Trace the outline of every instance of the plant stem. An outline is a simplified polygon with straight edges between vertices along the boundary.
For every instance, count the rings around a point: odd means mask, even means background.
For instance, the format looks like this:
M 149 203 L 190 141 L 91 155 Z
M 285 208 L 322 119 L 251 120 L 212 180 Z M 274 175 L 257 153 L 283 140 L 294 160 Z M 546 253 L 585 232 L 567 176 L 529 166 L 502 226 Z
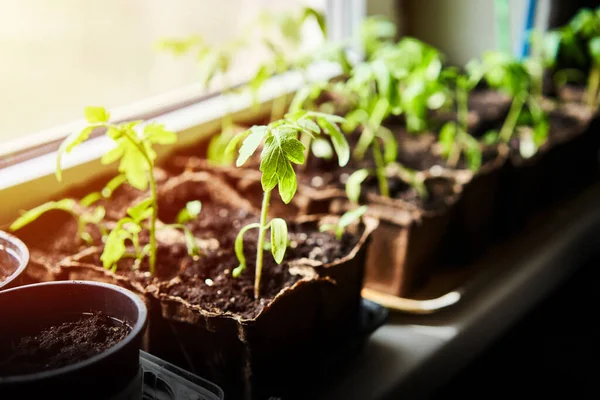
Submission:
M 594 64 L 591 69 L 587 87 L 586 98 L 586 102 L 594 111 L 598 106 L 598 97 L 600 89 L 600 64 Z
M 506 143 L 510 140 L 512 136 L 519 116 L 521 112 L 522 108 L 524 104 L 524 96 L 520 95 L 516 95 L 513 99 L 509 112 L 505 121 L 501 129 L 499 134 L 499 138 L 502 142 Z
M 154 275 L 155 270 L 157 246 L 156 241 L 156 223 L 158 210 L 157 197 L 157 187 L 153 169 L 154 164 L 152 160 L 148 155 L 144 147 L 139 142 L 136 137 L 132 136 L 129 132 L 125 131 L 123 133 L 132 144 L 134 144 L 143 156 L 148 165 L 149 171 L 149 179 L 151 192 L 152 206 L 152 212 L 149 231 L 150 237 L 150 246 L 149 269 L 151 275 Z
M 376 168 L 376 173 L 379 185 L 380 192 L 381 196 L 385 197 L 389 197 L 389 188 L 385 171 L 385 164 L 382 153 L 380 144 L 376 138 L 374 138 L 372 143 L 373 155 Z
M 463 132 L 468 133 L 468 91 L 462 84 L 457 84 L 456 91 L 457 113 L 457 120 L 456 133 L 452 149 L 447 162 L 448 166 L 452 168 L 456 168 L 460 159 L 463 145 Z
M 308 160 L 310 156 L 311 152 L 310 149 L 312 141 L 312 139 L 310 135 L 306 134 L 302 134 L 300 140 L 303 146 L 305 147 L 304 152 L 305 161 L 301 166 L 301 170 L 306 170 L 308 165 Z
M 268 210 L 270 202 L 271 190 L 266 190 L 264 194 L 261 210 L 259 232 L 258 236 L 257 249 L 256 261 L 255 270 L 255 278 L 254 293 L 255 299 L 258 299 L 260 294 L 260 287 L 263 263 L 264 243 L 266 234 L 267 226 Z

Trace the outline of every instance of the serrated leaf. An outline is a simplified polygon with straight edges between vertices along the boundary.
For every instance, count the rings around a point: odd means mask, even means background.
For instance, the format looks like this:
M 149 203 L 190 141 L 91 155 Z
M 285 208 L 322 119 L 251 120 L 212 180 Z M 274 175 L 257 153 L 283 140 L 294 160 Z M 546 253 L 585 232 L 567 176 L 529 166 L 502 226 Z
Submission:
M 330 120 L 323 117 L 318 117 L 317 121 L 326 134 L 328 134 L 331 138 L 333 146 L 338 157 L 338 163 L 341 167 L 345 166 L 348 162 L 350 158 L 350 149 L 347 141 L 344 135 L 341 131 L 339 127 Z
M 590 55 L 591 55 L 594 62 L 595 63 L 600 65 L 600 36 L 599 36 L 592 38 L 588 43 L 588 47 Z M 600 26 L 600 20 L 598 23 L 599 23 Z
M 9 230 L 14 231 L 20 229 L 25 226 L 34 221 L 38 218 L 43 214 L 51 210 L 59 210 L 67 212 L 73 214 L 75 211 L 76 202 L 72 199 L 63 199 L 59 201 L 52 201 L 45 203 L 26 212 L 17 219 L 10 225 Z
M 127 141 L 128 142 L 123 142 L 124 152 L 119 167 L 119 171 L 125 175 L 130 185 L 139 190 L 145 190 L 148 186 L 148 179 L 149 181 L 148 172 L 149 166 L 146 159 L 136 146 Z
M 84 110 L 84 115 L 89 124 L 105 123 L 108 122 L 110 118 L 110 114 L 104 107 L 92 106 L 87 106 Z
M 369 175 L 369 171 L 366 169 L 359 169 L 350 175 L 346 183 L 346 193 L 349 200 L 354 203 L 358 203 L 360 198 L 361 192 L 361 185 L 364 181 Z
M 270 221 L 271 239 L 271 251 L 276 263 L 280 264 L 283 260 L 287 248 L 288 238 L 288 231 L 286 221 L 280 218 L 275 218 Z
M 311 150 L 312 154 L 318 158 L 330 160 L 333 156 L 333 149 L 330 143 L 326 140 L 322 138 L 316 138 L 311 141 Z
M 290 202 L 296 192 L 297 186 L 297 181 L 295 173 L 290 162 L 304 162 L 304 147 L 294 135 L 294 132 L 283 129 L 275 128 L 265 142 L 261 157 L 260 169 L 262 173 L 261 182 L 264 191 L 272 190 L 276 185 L 279 185 L 279 192 L 282 199 L 286 204 Z
M 177 139 L 176 133 L 166 129 L 163 124 L 151 123 L 144 127 L 144 137 L 152 143 L 163 144 L 171 144 L 176 143 Z
M 239 155 L 236 164 L 239 167 L 243 165 L 254 153 L 261 143 L 263 139 L 269 132 L 269 126 L 253 126 L 249 131 L 249 133 L 244 140 L 239 150 Z

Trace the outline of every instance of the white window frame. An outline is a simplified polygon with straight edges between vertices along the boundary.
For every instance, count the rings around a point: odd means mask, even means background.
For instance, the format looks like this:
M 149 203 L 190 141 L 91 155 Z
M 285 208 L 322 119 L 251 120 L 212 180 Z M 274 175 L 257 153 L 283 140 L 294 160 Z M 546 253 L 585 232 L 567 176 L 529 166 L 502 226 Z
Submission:
M 0 225 L 15 217 L 15 207 L 26 208 L 35 205 L 49 196 L 55 196 L 69 185 L 84 183 L 94 175 L 101 175 L 113 170 L 115 166 L 101 166 L 98 160 L 114 143 L 102 135 L 90 139 L 78 147 L 77 151 L 64 157 L 63 164 L 67 185 L 58 183 L 54 177 L 58 145 L 67 135 L 83 126 L 84 121 L 80 120 L 5 143 L 0 147 L 0 191 L 4 212 L 0 214 Z M 252 100 L 250 94 L 225 95 L 221 93 L 199 96 L 202 87 L 196 84 L 162 95 L 147 99 L 128 106 L 110 109 L 113 122 L 141 119 L 164 124 L 179 135 L 178 147 L 183 147 L 215 132 L 219 127 L 218 122 L 229 109 L 234 115 L 250 113 L 256 117 L 259 113 L 251 110 Z M 330 39 L 335 40 L 346 37 L 354 37 L 358 26 L 364 17 L 366 0 L 327 0 L 326 9 Z M 258 96 L 264 108 L 273 100 L 284 93 L 294 93 L 303 84 L 300 72 L 289 72 L 267 80 Z M 340 73 L 339 67 L 330 63 L 317 63 L 309 67 L 308 76 L 310 80 L 328 79 Z M 32 192 L 40 195 L 30 196 Z

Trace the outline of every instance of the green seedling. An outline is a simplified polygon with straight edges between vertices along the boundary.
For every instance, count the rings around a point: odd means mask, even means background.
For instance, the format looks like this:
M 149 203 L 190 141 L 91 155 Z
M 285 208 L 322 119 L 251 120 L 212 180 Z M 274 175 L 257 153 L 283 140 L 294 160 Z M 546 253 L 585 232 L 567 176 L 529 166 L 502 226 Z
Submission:
M 385 175 L 386 179 L 392 176 L 399 178 L 414 189 L 415 189 L 421 199 L 426 199 L 428 194 L 422 175 L 397 163 L 390 163 L 385 171 Z M 364 181 L 370 176 L 377 176 L 376 171 L 364 168 L 357 170 L 350 175 L 345 186 L 347 196 L 350 201 L 356 204 L 359 204 L 362 190 L 361 187 Z
M 84 113 L 88 124 L 83 130 L 71 134 L 61 145 L 58 152 L 56 171 L 57 180 L 62 181 L 62 170 L 61 165 L 62 157 L 65 153 L 69 153 L 80 144 L 89 138 L 90 134 L 98 128 L 105 128 L 107 137 L 114 141 L 115 147 L 104 155 L 101 160 L 103 164 L 110 164 L 119 160 L 118 170 L 130 185 L 139 190 L 149 190 L 149 197 L 130 209 L 135 215 L 129 214 L 130 219 L 118 224 L 117 231 L 132 229 L 129 233 L 142 228 L 142 223 L 148 220 L 150 240 L 148 249 L 150 272 L 154 273 L 156 258 L 156 224 L 158 212 L 157 197 L 157 186 L 154 174 L 154 162 L 157 156 L 153 148 L 153 144 L 171 144 L 177 141 L 176 133 L 166 130 L 162 124 L 150 123 L 145 125 L 141 134 L 135 130 L 143 121 L 126 122 L 119 124 L 109 123 L 110 115 L 103 107 L 86 107 Z M 120 247 L 112 244 L 125 235 L 111 232 L 108 236 L 103 256 L 107 260 L 114 260 L 117 253 L 111 249 Z M 128 228 L 136 224 L 138 228 Z M 145 251 L 138 254 L 145 255 Z M 106 265 L 111 263 L 102 261 Z
M 449 168 L 457 168 L 461 155 L 464 154 L 468 168 L 473 171 L 477 171 L 480 167 L 482 162 L 482 153 L 480 143 L 472 136 L 468 132 L 468 98 L 470 91 L 474 89 L 482 77 L 482 70 L 479 64 L 471 62 L 467 67 L 467 73 L 462 73 L 453 67 L 449 67 L 442 71 L 443 78 L 455 92 L 455 98 L 457 114 L 457 120 L 448 122 L 442 126 L 439 136 L 439 141 L 442 150 L 441 154 L 446 160 Z
M 365 214 L 369 207 L 364 205 L 357 208 L 348 211 L 342 215 L 339 219 L 336 224 L 324 224 L 320 226 L 320 231 L 323 232 L 332 231 L 335 235 L 337 240 L 341 240 L 346 228 L 352 224 L 357 221 Z
M 483 55 L 481 65 L 483 76 L 489 86 L 505 93 L 513 99 L 507 116 L 497 136 L 500 142 L 508 143 L 517 131 L 517 125 L 530 125 L 532 129 L 521 129 L 520 152 L 523 157 L 528 158 L 534 155 L 538 148 L 548 139 L 549 125 L 548 118 L 541 105 L 541 89 L 537 86 L 539 85 L 536 66 L 532 67 L 532 62 L 521 62 L 515 59 L 511 55 L 499 52 L 488 52 Z
M 11 224 L 9 228 L 12 232 L 18 230 L 38 219 L 43 214 L 52 210 L 58 210 L 66 212 L 72 215 L 77 221 L 77 239 L 89 244 L 93 244 L 93 239 L 86 229 L 88 225 L 97 227 L 102 234 L 106 235 L 107 230 L 103 222 L 105 211 L 104 207 L 99 206 L 91 210 L 84 207 L 74 199 L 67 198 L 57 201 L 52 201 L 45 203 L 26 212 Z
M 568 59 L 568 63 L 578 68 L 589 68 L 586 87 L 585 98 L 586 104 L 594 110 L 598 109 L 600 102 L 600 6 L 594 10 L 586 8 L 581 9 L 568 24 L 558 29 L 548 32 L 543 40 L 549 66 L 556 67 L 560 58 Z M 578 80 L 581 76 L 577 73 L 572 73 L 578 69 L 569 68 L 565 70 L 558 70 L 555 75 L 559 75 L 561 81 L 565 81 L 564 77 L 574 77 Z
M 305 162 L 305 149 L 299 138 L 303 134 L 314 136 L 324 133 L 331 136 L 341 166 L 348 162 L 350 154 L 348 144 L 340 131 L 335 128 L 336 124 L 346 122 L 342 117 L 316 112 L 301 111 L 291 114 L 286 114 L 285 118 L 262 126 L 254 126 L 247 131 L 234 137 L 227 150 L 233 152 L 241 145 L 236 165 L 240 167 L 254 154 L 262 143 L 260 170 L 262 174 L 261 180 L 263 192 L 263 199 L 259 222 L 250 224 L 241 229 L 236 239 L 235 251 L 240 265 L 232 271 L 234 277 L 238 277 L 246 268 L 246 260 L 243 249 L 243 236 L 249 229 L 258 229 L 254 294 L 259 299 L 266 231 L 271 230 L 270 248 L 275 261 L 281 264 L 288 245 L 287 223 L 279 217 L 268 220 L 268 215 L 272 190 L 278 187 L 281 200 L 287 205 L 293 198 L 297 188 L 297 179 L 293 164 L 300 165 Z

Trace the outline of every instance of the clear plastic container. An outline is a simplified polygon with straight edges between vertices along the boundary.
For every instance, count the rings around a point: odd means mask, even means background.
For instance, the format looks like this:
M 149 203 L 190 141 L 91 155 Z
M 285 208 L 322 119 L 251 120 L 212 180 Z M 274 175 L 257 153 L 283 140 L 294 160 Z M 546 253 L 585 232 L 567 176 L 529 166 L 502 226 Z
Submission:
M 223 390 L 216 385 L 191 373 L 162 360 L 143 351 L 140 351 L 140 361 L 143 374 L 143 400 L 224 400 L 224 395 Z

